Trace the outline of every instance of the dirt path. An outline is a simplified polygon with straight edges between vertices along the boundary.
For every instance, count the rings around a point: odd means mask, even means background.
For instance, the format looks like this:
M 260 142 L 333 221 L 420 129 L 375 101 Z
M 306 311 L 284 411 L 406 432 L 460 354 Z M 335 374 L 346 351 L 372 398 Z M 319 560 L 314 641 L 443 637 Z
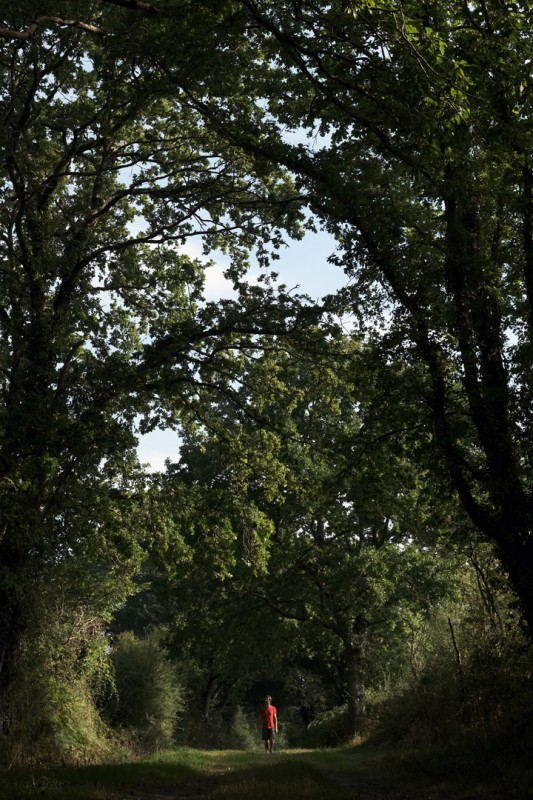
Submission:
M 228 769 L 219 757 L 214 759 L 212 764 L 209 770 L 209 774 L 196 777 L 189 780 L 163 788 L 165 789 L 160 788 L 155 792 L 130 795 L 131 800 L 194 800 L 209 800 L 214 790 L 220 782 L 220 778 L 228 774 Z
M 348 790 L 354 799 L 361 800 L 440 800 L 434 789 L 423 789 L 419 787 L 391 785 L 376 781 L 372 781 L 357 774 L 346 771 L 335 771 L 322 768 L 318 768 L 321 773 L 331 781 Z
M 446 782 L 440 784 L 428 782 L 424 785 L 414 779 L 410 780 L 406 778 L 398 779 L 376 777 L 349 770 L 334 770 L 318 765 L 314 767 L 330 780 L 350 792 L 353 800 L 452 800 L 507 800 L 511 797 L 516 798 L 515 794 L 509 794 L 491 785 L 463 786 Z
M 225 800 L 254 800 L 268 795 L 285 800 L 299 800 L 303 797 L 312 800 L 451 800 L 504 800 L 504 795 L 494 791 L 486 793 L 482 787 L 461 788 L 444 783 L 440 785 L 419 782 L 416 776 L 396 778 L 378 771 L 374 772 L 368 769 L 347 768 L 341 769 L 321 763 L 311 757 L 295 762 L 284 756 L 266 761 L 260 757 L 252 764 L 236 764 L 223 755 L 213 754 L 211 763 L 207 772 L 180 783 L 150 792 L 131 793 L 127 800 Z
M 211 791 L 216 784 L 216 776 L 209 776 L 196 779 L 189 782 L 183 783 L 165 788 L 164 790 L 160 789 L 155 793 L 135 795 L 130 795 L 131 800 L 191 800 L 195 798 L 198 800 L 202 800 L 209 797 Z
M 440 800 L 437 794 L 414 787 L 402 788 L 384 785 L 345 771 L 334 771 L 318 767 L 314 767 L 309 770 L 320 774 L 333 784 L 344 789 L 353 800 Z M 219 766 L 209 775 L 196 778 L 186 782 L 167 787 L 151 793 L 131 796 L 131 800 L 206 800 L 226 794 L 223 788 L 223 782 L 229 790 L 227 778 L 230 777 L 226 768 Z M 227 791 L 228 797 L 232 795 Z

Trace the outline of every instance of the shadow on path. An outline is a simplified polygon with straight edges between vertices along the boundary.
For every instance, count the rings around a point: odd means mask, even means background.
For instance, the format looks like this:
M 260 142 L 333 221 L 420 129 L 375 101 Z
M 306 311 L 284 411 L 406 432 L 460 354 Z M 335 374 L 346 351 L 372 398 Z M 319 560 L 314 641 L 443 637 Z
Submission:
M 214 756 L 212 769 L 209 775 L 202 777 L 193 777 L 180 784 L 150 793 L 141 792 L 130 795 L 131 800 L 263 800 L 270 797 L 276 800 L 345 800 L 356 797 L 349 789 L 338 784 L 328 776 L 308 763 L 277 755 L 269 756 L 261 754 L 252 765 L 240 766 L 228 758 Z

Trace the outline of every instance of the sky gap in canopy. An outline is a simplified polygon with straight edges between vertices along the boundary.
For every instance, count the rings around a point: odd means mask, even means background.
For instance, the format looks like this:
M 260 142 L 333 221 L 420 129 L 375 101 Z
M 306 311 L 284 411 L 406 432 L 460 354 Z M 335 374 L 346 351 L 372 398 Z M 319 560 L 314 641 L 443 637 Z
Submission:
M 309 296 L 315 302 L 328 294 L 333 293 L 347 283 L 347 279 L 342 270 L 328 263 L 327 259 L 335 251 L 335 241 L 325 233 L 314 233 L 308 232 L 301 241 L 290 241 L 286 248 L 279 252 L 280 259 L 273 263 L 272 269 L 279 274 L 278 282 L 285 284 L 288 288 Z M 139 459 L 151 471 L 164 470 L 165 459 L 177 460 L 180 442 L 179 434 L 170 429 L 163 430 L 159 429 L 140 437 L 138 451 Z M 224 255 L 216 254 L 213 258 L 214 264 L 206 271 L 205 298 L 211 301 L 234 296 L 231 283 L 224 278 L 224 271 L 229 265 L 229 261 Z M 201 243 L 197 241 L 187 243 L 185 249 L 191 256 L 202 258 Z M 260 270 L 252 268 L 248 277 L 253 282 Z

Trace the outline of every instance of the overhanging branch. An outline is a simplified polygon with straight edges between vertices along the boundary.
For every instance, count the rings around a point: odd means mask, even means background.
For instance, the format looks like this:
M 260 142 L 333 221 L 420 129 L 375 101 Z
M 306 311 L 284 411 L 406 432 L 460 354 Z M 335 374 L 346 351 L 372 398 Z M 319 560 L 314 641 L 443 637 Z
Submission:
M 23 31 L 18 31 L 6 28 L 0 28 L 0 37 L 9 39 L 28 40 L 34 36 L 39 28 L 48 26 L 52 24 L 80 29 L 92 33 L 100 35 L 104 35 L 104 30 L 94 25 L 71 19 L 65 19 L 54 16 L 40 16 Z

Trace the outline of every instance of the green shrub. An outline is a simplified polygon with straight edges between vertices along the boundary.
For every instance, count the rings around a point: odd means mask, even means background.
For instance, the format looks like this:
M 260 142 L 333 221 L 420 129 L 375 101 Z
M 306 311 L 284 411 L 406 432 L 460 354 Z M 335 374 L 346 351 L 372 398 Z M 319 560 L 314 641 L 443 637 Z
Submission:
M 126 732 L 130 738 L 132 745 L 150 749 L 162 748 L 172 744 L 177 721 L 183 706 L 181 690 L 174 665 L 169 661 L 160 643 L 160 635 L 156 632 L 139 639 L 133 632 L 123 632 L 118 638 L 111 655 L 115 671 L 116 699 L 110 710 L 111 722 L 113 726 Z
M 297 706 L 285 706 L 283 709 L 282 718 L 279 724 L 279 734 L 277 746 L 283 748 L 297 748 L 307 746 L 309 741 L 308 730 L 308 726 L 304 721 L 302 717 L 300 708 Z
M 349 731 L 347 706 L 343 705 L 321 713 L 309 725 L 307 729 L 307 746 L 318 748 L 327 747 L 336 747 L 345 743 L 349 738 Z
M 254 726 L 254 720 L 242 710 L 240 706 L 236 709 L 231 727 L 231 748 L 246 750 L 252 750 L 256 748 L 258 742 L 257 725 Z
M 506 625 L 488 624 L 476 605 L 474 599 L 454 609 L 454 621 L 445 613 L 436 614 L 429 622 L 417 669 L 410 677 L 397 684 L 380 704 L 378 726 L 373 738 L 386 742 L 413 745 L 434 745 L 459 746 L 466 739 L 474 746 L 488 749 L 505 745 L 518 735 L 521 741 L 528 729 L 533 708 L 533 698 L 530 681 L 533 653 L 518 625 L 508 621 Z
M 0 762 L 16 765 L 34 765 L 40 763 L 88 763 L 110 755 L 117 747 L 107 726 L 103 723 L 96 705 L 96 687 L 109 686 L 110 672 L 106 639 L 99 624 L 82 610 L 60 608 L 39 624 L 28 629 L 22 641 L 14 681 L 2 699 L 0 713 L 2 724 L 0 728 Z

